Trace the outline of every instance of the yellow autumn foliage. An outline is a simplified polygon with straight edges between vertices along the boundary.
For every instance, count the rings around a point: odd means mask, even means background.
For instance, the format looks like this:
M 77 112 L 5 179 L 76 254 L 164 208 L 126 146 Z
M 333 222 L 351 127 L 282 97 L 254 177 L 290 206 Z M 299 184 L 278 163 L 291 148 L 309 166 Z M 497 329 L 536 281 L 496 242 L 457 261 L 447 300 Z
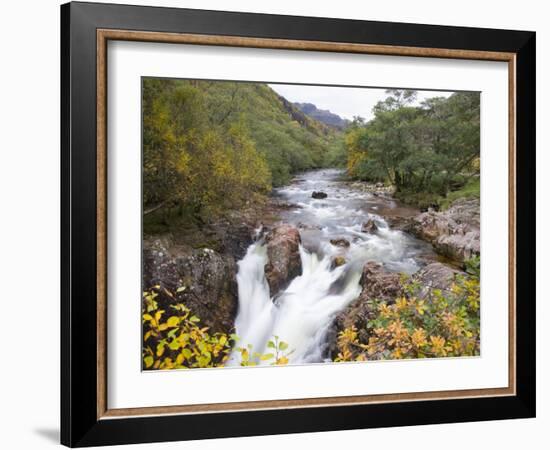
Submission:
M 288 357 L 293 352 L 288 350 L 288 344 L 275 336 L 267 343 L 268 353 L 263 354 L 253 351 L 252 346 L 238 347 L 239 338 L 236 334 L 216 333 L 210 333 L 208 327 L 202 327 L 200 318 L 192 314 L 191 310 L 182 303 L 171 304 L 169 312 L 160 308 L 157 300 L 161 289 L 165 295 L 174 298 L 171 292 L 158 285 L 143 293 L 142 311 L 143 333 L 142 366 L 144 370 L 157 370 L 224 367 L 233 351 L 240 356 L 239 365 L 244 366 L 253 366 L 261 362 L 273 365 L 284 365 L 289 363 Z
M 473 275 L 457 277 L 448 290 L 430 289 L 426 298 L 417 298 L 421 288 L 427 289 L 413 282 L 407 283 L 404 290 L 406 295 L 392 302 L 369 300 L 372 312 L 366 331 L 362 333 L 354 326 L 345 329 L 339 333 L 337 344 L 338 354 L 334 361 L 351 361 L 466 356 L 475 356 L 480 354 L 479 271 Z

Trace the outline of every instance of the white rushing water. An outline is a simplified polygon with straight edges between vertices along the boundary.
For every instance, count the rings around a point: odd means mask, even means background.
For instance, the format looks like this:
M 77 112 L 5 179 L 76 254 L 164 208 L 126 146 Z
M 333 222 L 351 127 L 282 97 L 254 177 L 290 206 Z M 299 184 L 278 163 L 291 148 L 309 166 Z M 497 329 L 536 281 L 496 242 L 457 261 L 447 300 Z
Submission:
M 374 197 L 370 193 L 357 191 L 344 182 L 337 181 L 341 172 L 334 170 L 308 172 L 288 187 L 279 190 L 279 194 L 286 200 L 300 206 L 286 211 L 283 221 L 299 227 L 302 240 L 300 251 L 302 273 L 291 281 L 286 289 L 271 299 L 263 268 L 268 262 L 266 249 L 261 238 L 249 247 L 246 255 L 240 262 L 237 276 L 239 300 L 239 308 L 235 325 L 240 347 L 252 346 L 252 351 L 262 354 L 268 352 L 267 342 L 275 336 L 289 345 L 290 363 L 295 364 L 321 362 L 326 358 L 326 333 L 334 317 L 360 294 L 361 288 L 359 282 L 363 266 L 368 261 L 382 262 L 390 271 L 413 273 L 419 268 L 418 259 L 430 252 L 429 247 L 406 234 L 389 228 L 385 220 L 375 212 L 397 206 L 391 199 Z M 379 230 L 373 234 L 361 232 L 362 224 L 373 218 Z M 331 244 L 330 239 L 344 238 L 351 244 L 347 249 Z M 311 198 L 311 194 L 315 189 L 329 194 L 326 199 L 318 200 Z M 346 264 L 334 268 L 333 260 L 336 256 L 344 256 Z M 235 353 L 229 362 L 236 365 L 239 361 L 239 356 Z

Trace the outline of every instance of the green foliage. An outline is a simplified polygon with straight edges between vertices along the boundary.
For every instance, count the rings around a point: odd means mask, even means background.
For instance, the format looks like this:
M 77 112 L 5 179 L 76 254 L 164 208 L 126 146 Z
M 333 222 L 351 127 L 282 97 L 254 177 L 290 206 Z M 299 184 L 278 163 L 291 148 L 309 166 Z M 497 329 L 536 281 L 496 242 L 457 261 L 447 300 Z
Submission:
M 446 199 L 438 193 L 422 191 L 418 192 L 413 189 L 403 189 L 400 191 L 395 193 L 394 197 L 402 202 L 407 204 L 414 205 L 421 209 L 434 208 L 439 208 L 441 203 Z
M 465 261 L 465 268 L 467 273 L 474 277 L 478 280 L 480 279 L 481 261 L 479 256 L 475 256 L 475 257 L 469 259 Z
M 362 118 L 356 118 L 347 131 L 345 139 L 348 154 L 347 161 L 348 174 L 353 177 L 371 181 L 388 181 L 396 187 L 397 197 L 412 203 L 431 202 L 437 203 L 450 192 L 462 188 L 471 176 L 479 173 L 479 93 L 454 93 L 448 98 L 435 97 L 425 101 L 419 106 L 411 106 L 416 97 L 415 91 L 399 90 L 387 90 L 388 97 L 373 108 L 374 118 L 367 123 Z
M 344 133 L 336 133 L 330 140 L 324 154 L 323 167 L 345 168 L 346 166 L 347 157 L 345 141 L 344 137 Z
M 182 303 L 171 305 L 172 311 L 167 312 L 159 308 L 155 299 L 158 295 L 155 289 L 144 293 L 143 311 L 142 316 L 144 329 L 143 364 L 143 369 L 176 369 L 214 367 L 222 366 L 229 356 L 235 337 L 220 333 L 208 334 L 208 327 L 199 327 L 200 320 Z
M 269 362 L 270 365 L 287 365 L 289 361 L 289 357 L 294 351 L 288 351 L 288 344 L 285 342 L 280 340 L 278 336 L 273 336 L 273 339 L 267 342 L 268 353 L 263 354 L 253 351 L 251 344 L 246 347 L 238 347 L 237 350 L 241 356 L 241 366 L 254 366 L 261 362 Z
M 452 203 L 456 200 L 460 198 L 480 198 L 480 181 L 479 177 L 473 177 L 462 187 L 455 191 L 449 192 L 445 198 L 443 198 L 439 201 L 440 209 L 444 210 L 449 208 Z
M 207 327 L 200 327 L 200 318 L 192 314 L 191 310 L 181 302 L 170 305 L 171 311 L 167 312 L 159 307 L 157 299 L 160 291 L 160 286 L 155 286 L 150 290 L 143 293 L 142 311 L 143 333 L 142 367 L 146 370 L 156 370 L 223 367 L 234 349 L 241 355 L 240 366 L 253 366 L 261 362 L 268 362 L 272 365 L 287 365 L 289 360 L 288 356 L 294 351 L 288 351 L 288 344 L 275 336 L 269 341 L 267 346 L 270 351 L 264 354 L 255 352 L 250 344 L 244 348 L 236 347 L 239 338 L 236 334 L 216 333 L 210 334 Z M 163 293 L 171 298 L 175 299 L 174 294 L 163 288 Z M 181 287 L 176 291 L 179 292 L 185 288 Z
M 272 187 L 287 183 L 295 172 L 336 164 L 344 159 L 344 146 L 340 133 L 308 117 L 264 84 L 211 81 L 144 78 L 142 88 L 143 110 L 143 188 L 144 216 L 152 215 L 154 219 L 143 220 L 147 231 L 156 231 L 160 222 L 165 224 L 174 213 L 202 221 L 218 216 L 228 209 L 237 209 L 249 201 L 268 193 Z
M 245 122 L 238 117 L 230 122 L 212 114 L 202 84 L 189 81 L 148 79 L 143 80 L 143 197 L 145 214 L 161 209 L 166 213 L 171 208 L 178 208 L 180 212 L 204 219 L 217 215 L 226 208 L 238 207 L 255 195 L 260 195 L 269 191 L 271 184 L 269 168 L 257 150 Z M 230 107 L 222 102 L 216 110 L 219 114 Z
M 265 159 L 271 172 L 273 186 L 279 186 L 288 183 L 293 173 L 309 169 L 328 166 L 327 154 L 337 146 L 340 133 L 308 117 L 266 85 L 259 83 L 218 83 L 211 83 L 207 93 L 212 110 L 217 108 L 219 98 L 224 98 L 226 90 L 235 88 L 237 92 L 235 96 L 236 105 L 227 120 L 232 120 L 236 115 L 240 115 L 246 123 L 258 151 Z
M 438 357 L 471 356 L 479 355 L 480 350 L 479 281 L 479 257 L 467 263 L 469 276 L 457 276 L 448 290 L 431 289 L 414 282 L 405 282 L 405 295 L 391 303 L 374 300 L 370 301 L 372 313 L 367 325 L 366 333 L 362 333 L 354 326 L 344 329 L 338 336 L 338 354 L 335 361 L 354 361 Z M 428 289 L 428 294 L 420 298 L 418 294 Z

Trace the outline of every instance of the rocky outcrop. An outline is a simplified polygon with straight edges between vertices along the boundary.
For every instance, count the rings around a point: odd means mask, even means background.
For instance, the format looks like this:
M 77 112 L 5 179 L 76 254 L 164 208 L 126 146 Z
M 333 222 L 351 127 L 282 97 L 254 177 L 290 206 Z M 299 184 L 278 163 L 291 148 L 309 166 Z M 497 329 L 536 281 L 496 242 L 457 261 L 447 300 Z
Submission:
M 396 299 L 404 295 L 404 291 L 400 275 L 386 270 L 380 263 L 370 262 L 364 266 L 360 282 L 362 289 L 360 296 L 336 316 L 328 332 L 328 350 L 331 356 L 337 353 L 337 340 L 339 332 L 352 326 L 356 326 L 361 342 L 368 342 L 368 334 L 367 325 L 369 321 L 375 318 L 376 314 L 371 301 L 375 299 L 385 301 L 389 304 L 394 303 Z M 448 290 L 458 274 L 463 273 L 444 264 L 437 262 L 425 266 L 413 276 L 413 281 L 417 282 L 422 287 L 416 294 L 417 298 L 429 300 L 432 289 Z
M 415 295 L 419 298 L 423 299 L 428 298 L 431 290 L 438 289 L 444 291 L 448 290 L 458 274 L 464 273 L 438 262 L 434 262 L 424 267 L 416 273 L 414 275 L 413 279 L 418 282 L 421 287 L 420 291 Z
M 374 262 L 368 262 L 364 267 L 360 281 L 360 285 L 363 287 L 359 298 L 366 300 L 374 298 L 391 302 L 397 297 L 402 294 L 401 279 L 400 273 L 390 272 L 385 269 L 382 264 Z
M 402 231 L 408 231 L 411 225 L 412 218 L 407 216 L 385 216 L 384 218 L 391 229 Z
M 231 332 L 233 327 L 238 305 L 237 286 L 236 278 L 237 266 L 233 257 L 229 255 L 219 253 L 209 248 L 188 250 L 174 249 L 169 250 L 170 245 L 169 238 L 162 238 L 151 242 L 145 243 L 143 253 L 143 289 L 147 290 L 155 286 L 160 286 L 158 299 L 159 307 L 169 313 L 170 305 L 180 302 L 185 304 L 193 313 L 201 319 L 200 325 L 209 327 L 211 332 Z
M 211 225 L 210 226 L 213 234 L 219 243 L 218 248 L 220 253 L 231 255 L 237 260 L 239 260 L 243 258 L 248 248 L 254 240 L 255 236 L 255 228 L 247 223 L 236 223 L 229 221 L 221 221 Z
M 380 263 L 373 262 L 369 262 L 364 266 L 360 282 L 362 290 L 358 298 L 337 315 L 328 331 L 328 350 L 330 354 L 336 354 L 338 333 L 348 327 L 355 326 L 360 334 L 360 338 L 366 338 L 367 328 L 368 321 L 372 319 L 374 314 L 369 301 L 375 299 L 384 300 L 392 304 L 403 292 L 399 274 L 387 271 Z
M 276 227 L 268 233 L 265 239 L 268 259 L 268 262 L 265 267 L 265 275 L 270 288 L 270 294 L 273 296 L 286 287 L 293 278 L 301 274 L 302 269 L 299 248 L 301 241 L 298 229 L 286 224 L 284 224 Z
M 410 220 L 406 230 L 417 237 L 431 243 L 437 252 L 455 261 L 462 263 L 466 260 L 480 254 L 480 207 L 478 199 L 461 199 L 454 202 L 448 210 L 440 212 L 436 212 L 432 210 L 422 213 Z

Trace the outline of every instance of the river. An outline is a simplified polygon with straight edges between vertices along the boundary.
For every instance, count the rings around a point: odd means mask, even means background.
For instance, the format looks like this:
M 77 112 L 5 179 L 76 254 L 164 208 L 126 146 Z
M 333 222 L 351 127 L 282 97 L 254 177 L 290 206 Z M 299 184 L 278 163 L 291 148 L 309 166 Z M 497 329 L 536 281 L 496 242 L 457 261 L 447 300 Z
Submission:
M 235 323 L 236 333 L 240 338 L 239 346 L 251 345 L 254 352 L 263 353 L 268 352 L 267 343 L 274 336 L 287 343 L 291 352 L 289 359 L 291 364 L 317 363 L 327 361 L 327 331 L 334 317 L 360 294 L 361 287 L 359 283 L 363 266 L 368 261 L 381 262 L 390 271 L 413 274 L 428 260 L 435 259 L 431 246 L 389 226 L 383 216 L 413 216 L 417 210 L 400 205 L 389 196 L 378 195 L 361 188 L 362 184 L 345 182 L 339 169 L 323 169 L 298 175 L 289 185 L 276 190 L 276 195 L 293 206 L 282 213 L 281 222 L 292 224 L 299 228 L 302 241 L 300 248 L 302 274 L 293 279 L 286 289 L 271 299 L 263 268 L 267 262 L 267 253 L 261 237 L 249 247 L 245 256 L 240 262 L 237 276 L 239 296 L 239 308 Z M 377 231 L 363 232 L 362 227 L 371 218 L 376 225 Z M 345 239 L 350 246 L 333 245 L 330 240 Z M 328 196 L 323 199 L 311 198 L 314 191 L 324 192 Z M 345 264 L 335 267 L 334 259 L 343 256 Z M 234 355 L 230 362 L 235 364 L 239 359 Z

